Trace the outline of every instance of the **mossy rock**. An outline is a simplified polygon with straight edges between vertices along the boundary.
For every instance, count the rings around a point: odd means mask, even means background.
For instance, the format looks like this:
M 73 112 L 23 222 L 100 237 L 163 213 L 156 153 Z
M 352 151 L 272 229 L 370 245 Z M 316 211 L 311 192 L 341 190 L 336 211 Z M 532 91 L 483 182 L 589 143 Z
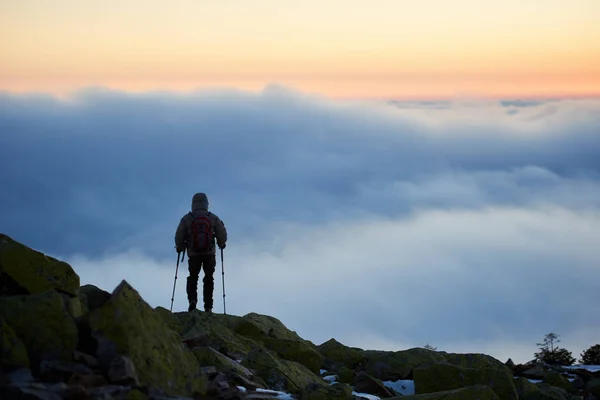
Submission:
M 97 308 L 103 305 L 109 299 L 111 295 L 110 293 L 95 286 L 90 284 L 87 284 L 80 287 L 79 292 L 80 297 L 84 297 L 85 305 L 88 310 L 92 310 Z
M 439 354 L 445 357 L 447 363 L 465 368 L 486 368 L 495 367 L 504 370 L 510 371 L 510 368 L 499 360 L 491 356 L 480 353 L 452 353 L 440 352 Z
M 270 316 L 253 313 L 249 313 L 241 318 L 238 322 L 235 328 L 235 332 L 243 336 L 251 338 L 261 338 L 265 337 L 300 341 L 304 340 L 295 332 L 290 330 L 278 319 Z
M 263 338 L 261 340 L 265 347 L 277 353 L 282 358 L 300 363 L 306 367 L 315 374 L 319 374 L 321 367 L 323 357 L 311 346 L 304 341 L 270 338 Z
M 523 377 L 519 377 L 515 379 L 515 384 L 519 398 L 519 400 L 530 394 L 536 392 L 540 391 L 539 387 L 528 379 Z
M 3 312 L 3 318 L 14 331 L 26 347 L 31 364 L 35 366 L 43 359 L 55 359 L 72 360 L 74 351 L 77 347 L 78 339 L 78 333 L 75 322 L 66 308 L 61 295 L 53 290 L 31 295 L 12 296 L 0 298 L 0 308 Z
M 71 295 L 76 297 L 80 282 L 80 278 L 71 267 L 69 264 L 43 254 L 15 241 L 6 235 L 0 233 L 0 274 L 5 274 L 13 281 L 30 294 L 41 293 L 54 289 Z
M 380 351 L 368 350 L 364 352 L 368 360 L 365 366 L 364 370 L 374 377 L 383 380 L 393 380 L 406 379 L 413 368 L 422 367 L 448 362 L 444 354 L 424 348 L 412 348 L 410 349 L 395 352 L 387 351 Z
M 563 375 L 557 372 L 550 372 L 544 377 L 543 382 L 549 385 L 561 388 L 568 391 L 574 391 L 575 389 L 570 381 Z
M 368 359 L 365 351 L 361 349 L 353 347 L 349 347 L 344 345 L 332 338 L 328 341 L 318 346 L 317 345 L 318 352 L 324 356 L 324 367 L 329 370 L 338 371 L 341 367 L 345 367 L 354 370 L 358 369 L 367 364 Z
M 30 368 L 29 360 L 25 346 L 14 331 L 3 318 L 0 318 L 0 334 L 1 338 L 0 359 L 0 364 L 3 366 L 7 366 L 11 368 L 21 368 L 19 367 Z
M 550 386 L 546 384 L 542 384 L 539 386 L 540 390 L 538 391 L 531 392 L 519 399 L 523 400 L 569 400 L 570 398 L 569 394 L 563 389 L 556 387 Z
M 504 399 L 495 394 L 493 390 L 488 386 L 480 385 L 473 386 L 457 389 L 426 394 L 418 394 L 391 398 L 387 400 L 499 400 Z
M 357 372 L 352 369 L 345 367 L 340 367 L 337 372 L 338 380 L 339 382 L 348 384 L 352 385 L 354 382 L 356 378 L 357 374 Z
M 181 336 L 182 324 L 176 315 L 171 312 L 163 307 L 159 306 L 154 309 L 155 313 L 162 318 L 165 323 L 169 328 L 177 333 Z
M 175 314 L 180 323 L 179 327 L 179 331 L 183 340 L 190 348 L 206 346 L 210 346 L 221 353 L 235 360 L 239 360 L 243 359 L 247 356 L 248 352 L 255 348 L 262 348 L 262 344 L 251 339 L 242 336 L 233 331 L 232 328 L 235 324 L 237 317 L 218 315 L 209 315 L 199 312 Z
M 274 353 L 264 348 L 258 348 L 249 352 L 247 358 L 243 360 L 242 364 L 251 370 L 264 380 L 271 389 L 293 393 L 299 393 L 306 387 L 310 385 L 326 385 L 325 381 L 320 377 L 314 374 L 303 365 L 293 361 L 281 359 Z
M 300 400 L 350 400 L 354 399 L 352 387 L 350 385 L 341 383 L 337 383 L 330 385 L 321 385 L 323 384 L 310 385 L 303 389 L 300 395 Z
M 591 379 L 586 385 L 586 389 L 596 397 L 600 400 L 600 379 Z
M 192 352 L 196 358 L 200 367 L 209 366 L 213 366 L 220 372 L 228 373 L 229 372 L 233 372 L 246 378 L 251 379 L 253 374 L 245 367 L 214 349 L 210 347 L 205 346 L 193 348 Z
M 437 364 L 432 366 L 421 368 L 417 368 L 413 370 L 413 377 L 415 385 L 415 390 L 417 394 L 431 393 L 440 391 L 458 389 L 458 388 L 479 385 L 485 385 L 490 386 L 495 393 L 503 400 L 517 400 L 518 398 L 513 376 L 506 370 L 493 367 L 476 369 L 466 368 L 448 364 Z
M 79 318 L 83 315 L 82 306 L 79 297 L 73 297 L 69 295 L 65 294 L 61 294 L 65 308 L 68 312 L 71 317 L 75 319 Z
M 106 368 L 115 355 L 125 355 L 131 357 L 141 385 L 159 389 L 170 395 L 179 395 L 188 396 L 199 391 L 201 382 L 198 363 L 190 350 L 183 345 L 177 333 L 168 328 L 161 317 L 140 297 L 139 293 L 123 280 L 103 305 L 93 310 L 82 320 L 88 327 L 98 346 L 96 355 L 102 367 Z

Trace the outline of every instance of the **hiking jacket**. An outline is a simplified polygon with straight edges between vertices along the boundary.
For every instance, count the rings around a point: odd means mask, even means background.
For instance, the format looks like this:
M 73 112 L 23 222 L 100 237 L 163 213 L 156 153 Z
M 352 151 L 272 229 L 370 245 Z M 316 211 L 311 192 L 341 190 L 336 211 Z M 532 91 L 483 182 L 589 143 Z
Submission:
M 192 211 L 182 217 L 175 234 L 175 244 L 177 249 L 186 249 L 189 258 L 200 255 L 208 255 L 216 253 L 215 240 L 220 248 L 225 246 L 227 239 L 227 232 L 223 221 L 216 215 L 208 211 L 208 199 L 205 193 L 198 193 L 193 196 L 192 203 Z M 213 228 L 214 236 L 211 247 L 208 251 L 200 253 L 192 250 L 190 244 L 190 235 L 191 223 L 195 217 L 200 215 L 207 216 L 211 222 Z

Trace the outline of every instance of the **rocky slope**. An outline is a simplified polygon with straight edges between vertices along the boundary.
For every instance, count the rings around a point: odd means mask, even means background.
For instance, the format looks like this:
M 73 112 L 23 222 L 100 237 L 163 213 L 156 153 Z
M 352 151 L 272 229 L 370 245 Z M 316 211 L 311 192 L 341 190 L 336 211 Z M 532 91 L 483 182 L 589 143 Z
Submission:
M 2 346 L 0 350 L 0 399 L 103 399 L 264 399 L 281 397 L 283 391 L 291 398 L 310 400 L 360 398 L 357 392 L 368 393 L 382 398 L 466 400 L 485 399 L 515 400 L 520 399 L 600 399 L 600 375 L 582 370 L 565 370 L 542 365 L 521 365 L 505 364 L 485 354 L 455 354 L 416 348 L 393 352 L 366 350 L 348 347 L 332 339 L 318 346 L 300 337 L 275 318 L 254 313 L 243 316 L 208 314 L 198 311 L 173 314 L 163 307 L 152 308 L 125 280 L 110 293 L 90 285 L 80 286 L 79 277 L 70 265 L 47 256 L 0 234 L 0 329 Z M 383 382 L 402 379 L 412 380 L 417 394 L 402 396 Z

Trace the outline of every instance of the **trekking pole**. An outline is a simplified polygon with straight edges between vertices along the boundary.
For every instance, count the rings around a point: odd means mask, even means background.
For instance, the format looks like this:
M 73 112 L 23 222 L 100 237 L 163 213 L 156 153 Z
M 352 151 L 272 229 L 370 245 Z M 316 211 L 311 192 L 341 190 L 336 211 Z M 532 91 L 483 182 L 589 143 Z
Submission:
M 180 258 L 181 258 L 181 262 L 183 262 L 185 256 L 185 252 L 186 250 L 184 249 L 180 257 L 180 253 L 178 253 L 177 263 L 175 277 L 173 291 L 172 295 L 170 311 L 172 312 L 176 284 L 178 271 L 178 267 L 180 262 Z
M 223 297 L 224 311 L 224 315 L 226 315 L 225 292 L 225 285 L 224 281 L 225 277 L 224 270 L 224 263 L 223 258 L 224 260 L 223 253 L 223 248 L 221 248 L 221 255 L 222 271 L 222 275 L 223 293 Z

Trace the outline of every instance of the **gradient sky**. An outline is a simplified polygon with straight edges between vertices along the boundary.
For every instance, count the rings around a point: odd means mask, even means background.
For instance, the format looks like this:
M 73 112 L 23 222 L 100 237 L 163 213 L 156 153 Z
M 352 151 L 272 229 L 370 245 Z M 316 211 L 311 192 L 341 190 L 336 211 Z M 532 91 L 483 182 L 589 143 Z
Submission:
M 600 94 L 600 6 L 599 0 L 515 0 L 493 1 L 469 0 L 424 0 L 418 1 L 386 0 L 305 0 L 300 2 L 219 0 L 181 0 L 174 2 L 147 0 L 84 2 L 60 0 L 8 0 L 0 2 L 0 89 L 14 92 L 43 91 L 66 93 L 83 87 L 101 86 L 130 91 L 165 90 L 188 90 L 217 86 L 257 90 L 272 82 L 333 97 L 368 97 L 433 98 L 468 94 L 508 97 L 541 97 L 592 96 Z

